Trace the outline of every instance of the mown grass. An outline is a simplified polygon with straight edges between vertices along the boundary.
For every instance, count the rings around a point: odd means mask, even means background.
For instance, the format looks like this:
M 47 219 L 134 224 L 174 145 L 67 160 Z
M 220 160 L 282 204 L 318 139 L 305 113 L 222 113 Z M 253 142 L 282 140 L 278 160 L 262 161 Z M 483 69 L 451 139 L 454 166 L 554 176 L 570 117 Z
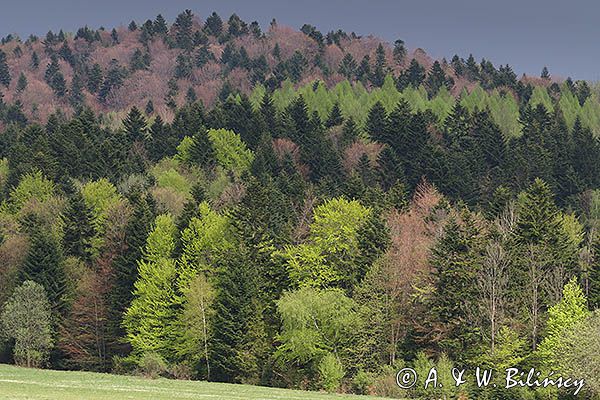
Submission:
M 182 381 L 162 379 L 153 380 L 136 377 L 84 372 L 57 371 L 21 368 L 8 365 L 0 365 L 0 399 L 63 400 L 158 400 L 189 399 L 224 400 L 250 400 L 259 399 L 264 400 L 287 399 L 310 400 L 363 400 L 376 398 L 365 396 L 342 395 L 290 390 L 244 385 L 238 385 L 192 381 Z

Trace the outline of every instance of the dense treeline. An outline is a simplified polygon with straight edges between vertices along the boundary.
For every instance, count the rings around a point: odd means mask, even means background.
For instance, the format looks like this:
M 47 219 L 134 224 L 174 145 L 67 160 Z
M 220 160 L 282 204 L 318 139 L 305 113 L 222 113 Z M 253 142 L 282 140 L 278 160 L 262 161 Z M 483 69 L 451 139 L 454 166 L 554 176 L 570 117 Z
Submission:
M 80 99 L 68 105 L 62 101 L 46 119 L 36 118 L 15 98 L 0 104 L 3 125 L 0 140 L 0 360 L 21 365 L 129 373 L 420 398 L 568 398 L 568 393 L 550 390 L 478 388 L 472 383 L 456 388 L 445 374 L 440 377 L 445 386 L 424 392 L 417 388 L 402 393 L 395 382 L 395 372 L 409 364 L 425 377 L 431 365 L 447 373 L 454 367 L 535 368 L 587 379 L 586 393 L 600 393 L 597 358 L 583 357 L 599 353 L 597 339 L 600 298 L 600 191 L 600 144 L 596 136 L 600 123 L 598 102 L 585 82 L 551 84 L 546 70 L 539 86 L 516 79 L 510 67 L 456 57 L 449 63 L 434 63 L 428 71 L 397 42 L 392 50 L 376 44 L 359 64 L 348 50 L 333 70 L 327 52 L 365 42 L 339 31 L 324 35 L 308 24 L 301 28 L 302 39 L 317 47 L 314 62 L 321 79 L 308 81 L 301 51 L 284 56 L 284 46 L 274 45 L 265 73 L 241 43 L 278 38 L 274 23 L 269 34 L 232 16 L 226 24 L 214 13 L 201 25 L 187 11 L 169 28 L 162 17 L 121 31 L 82 29 L 74 36 L 49 33 L 43 43 L 49 62 L 44 77 L 57 98 Z M 179 54 L 167 98 L 151 96 L 123 117 L 95 112 L 100 101 L 109 111 L 115 90 L 135 74 L 163 61 L 152 59 L 153 46 L 165 46 Z M 111 61 L 111 71 L 90 65 L 78 44 L 113 47 L 133 39 L 151 51 L 136 50 L 129 69 Z M 220 65 L 218 93 L 210 103 L 201 101 L 191 84 L 183 102 L 178 82 L 199 83 L 193 75 L 210 63 Z M 0 51 L 0 83 L 24 93 L 29 77 L 13 82 L 14 68 Z M 229 81 L 237 67 L 258 75 L 251 92 Z M 66 62 L 77 72 L 81 98 L 61 73 Z M 39 68 L 41 54 L 36 54 L 34 37 L 19 52 L 31 51 L 31 68 Z M 173 114 L 168 119 L 154 106 L 165 102 Z M 6 37 L 2 44 L 20 48 L 19 39 Z M 219 62 L 211 46 L 222 46 Z M 193 55 L 202 66 L 188 64 Z
M 441 366 L 508 365 L 572 368 L 556 350 L 585 345 L 561 339 L 596 322 L 587 315 L 600 305 L 600 269 L 597 263 L 600 144 L 577 118 L 570 130 L 558 107 L 550 114 L 543 105 L 525 106 L 520 116 L 520 136 L 506 138 L 487 110 L 470 111 L 457 102 L 442 122 L 430 110 L 420 111 L 402 98 L 390 112 L 378 101 L 368 111 L 364 127 L 343 115 L 336 105 L 325 120 L 310 110 L 301 94 L 280 112 L 268 92 L 257 105 L 244 95 L 231 96 L 208 111 L 197 101 L 178 110 L 171 124 L 132 108 L 119 131 L 101 126 L 95 114 L 85 107 L 70 119 L 57 112 L 45 124 L 12 124 L 2 133 L 1 288 L 4 327 L 19 322 L 19 299 L 35 298 L 41 315 L 47 314 L 47 325 L 30 327 L 54 338 L 31 345 L 5 329 L 4 359 L 34 365 L 121 372 L 138 371 L 221 381 L 398 395 L 393 379 L 394 370 L 410 362 L 422 369 L 434 362 Z M 496 394 L 462 387 L 463 394 L 474 397 Z M 401 395 L 425 396 L 417 391 Z M 448 385 L 448 395 L 459 395 Z

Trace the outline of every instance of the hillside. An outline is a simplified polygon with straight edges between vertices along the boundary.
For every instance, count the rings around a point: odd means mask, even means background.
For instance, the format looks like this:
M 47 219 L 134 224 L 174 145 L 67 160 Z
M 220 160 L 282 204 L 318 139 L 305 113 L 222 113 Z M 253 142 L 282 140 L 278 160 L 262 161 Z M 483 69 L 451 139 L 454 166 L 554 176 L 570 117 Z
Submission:
M 323 33 L 307 23 L 299 30 L 278 25 L 275 19 L 265 31 L 256 22 L 248 23 L 233 15 L 226 20 L 214 13 L 204 21 L 186 9 L 171 25 L 159 15 L 156 19 L 137 23 L 132 21 L 129 27 L 103 28 L 96 29 L 85 26 L 74 32 L 50 32 L 44 37 L 31 36 L 25 39 L 10 35 L 3 38 L 0 47 L 0 90 L 7 104 L 16 104 L 28 119 L 43 122 L 58 108 L 68 115 L 84 104 L 98 113 L 120 112 L 120 118 L 133 106 L 171 121 L 177 107 L 198 99 L 208 108 L 236 91 L 248 95 L 257 84 L 274 91 L 285 82 L 301 86 L 320 80 L 330 88 L 343 81 L 359 82 L 368 90 L 382 86 L 387 75 L 391 76 L 399 92 L 408 87 L 423 87 L 431 98 L 443 86 L 455 97 L 479 87 L 509 94 L 521 106 L 529 101 L 534 87 L 548 88 L 550 97 L 559 98 L 565 88 L 559 88 L 546 72 L 545 78 L 517 77 L 508 64 L 495 67 L 490 61 L 456 56 L 450 60 L 433 60 L 421 49 L 409 51 L 401 39 L 391 44 L 371 36 L 362 37 L 339 30 Z M 584 81 L 574 83 L 567 79 L 567 87 L 583 106 L 591 91 Z M 0 116 L 5 123 L 18 117 L 17 109 L 2 112 Z M 593 101 L 594 113 L 599 104 Z
M 454 384 L 451 372 L 455 367 L 473 370 L 480 366 L 502 371 L 513 366 L 586 379 L 586 396 L 600 393 L 597 358 L 600 310 L 600 107 L 596 85 L 552 77 L 545 67 L 539 78 L 517 77 L 509 66 L 455 56 L 451 61 L 429 59 L 421 49 L 409 52 L 401 40 L 391 44 L 341 31 L 324 34 L 307 24 L 298 31 L 272 23 L 266 31 L 233 15 L 226 22 L 214 13 L 202 21 L 186 10 L 171 26 L 162 18 L 115 29 L 80 28 L 76 33 L 50 32 L 43 38 L 4 37 L 0 56 L 0 206 L 0 362 L 30 367 L 251 385 L 234 387 L 255 396 L 277 396 L 263 386 L 312 391 L 298 396 L 322 396 L 316 392 L 421 398 L 500 398 L 560 400 L 571 395 L 564 390 L 549 390 Z M 208 383 L 148 381 L 112 376 L 23 370 L 1 367 L 0 374 L 39 374 L 42 385 L 81 386 L 91 376 L 138 393 L 143 388 L 226 388 Z M 411 367 L 422 382 L 435 366 L 442 385 L 424 390 L 420 384 L 401 391 L 396 382 L 397 371 Z

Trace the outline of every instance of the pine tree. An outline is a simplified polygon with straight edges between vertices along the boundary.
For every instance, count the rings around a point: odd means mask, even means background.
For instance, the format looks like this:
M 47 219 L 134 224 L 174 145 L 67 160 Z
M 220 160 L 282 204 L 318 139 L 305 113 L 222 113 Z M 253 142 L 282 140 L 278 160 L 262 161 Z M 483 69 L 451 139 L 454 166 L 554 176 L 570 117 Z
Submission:
M 540 77 L 543 79 L 548 80 L 550 79 L 550 75 L 548 70 L 546 66 L 544 66 L 541 73 Z
M 26 89 L 27 85 L 28 84 L 27 79 L 23 72 L 21 72 L 18 79 L 16 89 L 18 93 L 22 92 Z
M 66 310 L 66 302 L 64 297 L 66 293 L 67 285 L 67 278 L 62 263 L 62 256 L 59 245 L 54 237 L 52 233 L 46 231 L 43 227 L 39 226 L 39 221 L 35 218 L 31 221 L 30 228 L 30 248 L 22 268 L 20 277 L 22 281 L 30 280 L 42 285 L 46 291 L 53 313 L 57 317 L 61 316 Z
M 69 204 L 64 216 L 64 221 L 63 248 L 66 256 L 75 256 L 87 262 L 91 261 L 92 253 L 92 240 L 96 234 L 93 225 L 94 217 L 93 212 L 86 204 L 81 192 L 77 190 L 69 200 Z
M 248 364 L 243 354 L 248 339 L 249 329 L 257 316 L 254 302 L 257 295 L 256 278 L 254 271 L 246 260 L 247 254 L 245 248 L 240 248 L 225 259 L 216 260 L 218 270 L 223 272 L 218 275 L 217 286 L 218 290 L 214 305 L 215 313 L 211 331 L 219 333 L 212 337 L 209 356 L 211 368 L 211 380 L 225 382 L 238 382 L 253 366 Z
M 39 66 L 39 62 L 40 63 L 39 57 L 36 51 L 33 51 L 32 54 L 30 64 L 32 69 L 36 71 Z
M 128 27 L 129 31 L 134 32 L 132 31 L 136 31 L 138 28 L 138 27 L 135 21 L 133 20 L 129 23 Z
M 0 84 L 1 84 L 8 88 L 9 85 L 11 81 L 11 76 L 9 71 L 9 67 L 8 67 L 6 54 L 4 51 L 0 50 Z
M 376 56 L 374 69 L 370 80 L 375 87 L 381 87 L 384 83 L 386 72 L 386 67 L 385 50 L 382 44 L 380 43 L 376 50 Z
M 130 143 L 143 140 L 146 134 L 147 130 L 147 122 L 143 114 L 139 110 L 136 106 L 132 107 L 132 108 L 123 122 L 124 130 L 127 135 L 128 139 Z
M 147 238 L 153 218 L 149 203 L 142 195 L 136 192 L 131 200 L 133 207 L 133 214 L 128 222 L 125 230 L 124 249 L 114 262 L 114 276 L 113 285 L 110 295 L 109 293 L 110 303 L 109 328 L 114 341 L 116 342 L 125 335 L 121 324 L 122 320 L 123 314 L 130 304 L 133 297 L 134 284 L 138 277 L 137 261 L 142 258 L 142 250 Z
M 355 77 L 357 69 L 357 64 L 353 57 L 350 53 L 346 53 L 339 65 L 338 70 L 339 73 L 349 80 L 353 79 Z
M 431 263 L 434 269 L 435 281 L 431 307 L 432 325 L 426 334 L 433 334 L 437 337 L 432 344 L 448 354 L 454 359 L 459 360 L 465 358 L 465 350 L 475 343 L 476 335 L 473 325 L 469 323 L 469 307 L 473 304 L 475 295 L 473 282 L 480 252 L 478 245 L 478 233 L 473 224 L 472 217 L 468 216 L 462 227 L 455 217 L 451 217 L 444 227 L 443 234 L 432 251 Z
M 400 39 L 399 39 L 394 42 L 393 56 L 394 60 L 398 65 L 402 65 L 406 56 L 407 51 L 406 50 L 404 41 Z
M 214 11 L 207 19 L 205 23 L 204 30 L 207 35 L 218 37 L 222 32 L 223 27 L 223 23 L 219 15 Z
M 188 9 L 178 15 L 173 25 L 172 29 L 175 33 L 175 41 L 178 47 L 182 49 L 190 51 L 193 47 L 193 33 L 192 35 L 193 16 L 192 11 Z
M 168 27 L 166 22 L 164 18 L 161 14 L 158 14 L 154 21 L 153 28 L 154 32 L 159 35 L 165 35 L 168 31 Z
M 429 73 L 425 82 L 426 87 L 430 98 L 432 98 L 437 94 L 441 87 L 446 86 L 449 90 L 452 84 L 451 78 L 446 77 L 445 71 L 444 73 L 439 62 L 435 61 Z
M 387 114 L 385 109 L 381 102 L 378 101 L 373 105 L 369 111 L 367 119 L 365 128 L 367 132 L 373 140 L 378 140 L 382 139 L 385 129 L 387 118 Z
M 341 125 L 344 121 L 343 117 L 341 113 L 340 107 L 338 102 L 336 102 L 333 106 L 331 111 L 325 124 L 326 127 L 329 128 L 335 126 Z
M 97 93 L 103 80 L 103 76 L 102 69 L 100 65 L 96 63 L 92 67 L 88 74 L 87 86 L 89 91 L 92 93 Z

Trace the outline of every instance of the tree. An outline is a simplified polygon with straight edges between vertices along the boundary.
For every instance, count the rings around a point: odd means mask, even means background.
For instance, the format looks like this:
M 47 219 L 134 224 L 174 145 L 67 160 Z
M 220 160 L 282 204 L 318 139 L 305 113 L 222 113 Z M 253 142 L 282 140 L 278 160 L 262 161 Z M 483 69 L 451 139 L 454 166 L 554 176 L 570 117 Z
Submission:
M 32 69 L 36 70 L 39 66 L 40 61 L 39 58 L 39 57 L 36 51 L 33 51 L 32 54 L 30 64 Z
M 373 73 L 370 79 L 372 83 L 375 87 L 381 87 L 384 83 L 386 72 L 386 59 L 385 50 L 381 42 L 376 49 L 376 55 L 375 64 L 374 68 Z
M 338 70 L 339 73 L 349 80 L 354 78 L 356 74 L 357 66 L 356 62 L 353 57 L 350 53 L 346 53 L 339 65 Z
M 1 330 L 8 338 L 16 340 L 13 352 L 16 363 L 30 368 L 43 366 L 53 345 L 52 318 L 49 303 L 44 288 L 35 282 L 28 280 L 18 287 L 5 305 L 0 316 Z
M 404 41 L 400 39 L 399 39 L 394 42 L 393 56 L 394 60 L 398 65 L 402 65 L 406 56 L 407 51 L 406 50 Z
M 220 35 L 222 31 L 223 27 L 223 22 L 219 15 L 214 11 L 207 19 L 205 23 L 204 30 L 207 35 L 211 35 L 216 37 Z
M 548 309 L 548 319 L 545 332 L 545 336 L 538 348 L 538 352 L 543 361 L 550 369 L 555 370 L 561 363 L 560 353 L 556 355 L 555 351 L 560 348 L 560 343 L 565 333 L 572 329 L 578 324 L 588 318 L 590 313 L 587 308 L 587 300 L 581 288 L 577 282 L 576 278 L 572 278 L 564 287 L 562 300 L 558 303 Z
M 549 80 L 550 79 L 550 75 L 548 70 L 546 66 L 544 66 L 541 73 L 540 77 L 545 80 Z
M 83 260 L 89 262 L 93 253 L 93 239 L 96 233 L 93 224 L 94 218 L 93 211 L 87 205 L 81 193 L 77 190 L 69 200 L 69 204 L 64 216 L 64 220 L 65 224 L 64 229 L 63 239 L 65 255 L 78 257 Z
M 215 290 L 211 284 L 203 273 L 198 273 L 191 281 L 187 287 L 183 289 L 183 301 L 184 305 L 178 321 L 179 331 L 179 338 L 177 344 L 177 356 L 187 360 L 191 365 L 199 366 L 200 376 L 207 380 L 211 380 L 211 377 L 209 344 L 213 335 L 211 323 L 214 316 L 214 311 L 213 306 L 216 294 Z
M 9 85 L 11 81 L 11 77 L 9 69 L 7 62 L 7 57 L 5 52 L 1 50 L 0 51 L 0 84 L 1 84 L 8 88 Z
M 138 262 L 138 278 L 135 283 L 134 298 L 124 317 L 123 324 L 127 332 L 127 340 L 132 346 L 134 355 L 141 358 L 144 354 L 157 353 L 166 360 L 175 360 L 173 344 L 176 337 L 175 326 L 177 318 L 177 310 L 181 300 L 177 292 L 176 283 L 177 279 L 176 262 L 172 257 L 175 244 L 175 224 L 171 215 L 160 215 L 156 218 L 154 230 L 149 234 L 143 254 L 143 259 Z
M 178 15 L 173 25 L 172 29 L 175 33 L 175 41 L 178 47 L 185 50 L 191 50 L 193 47 L 193 33 L 192 35 L 193 16 L 192 11 L 188 9 Z
M 348 363 L 348 357 L 354 333 L 361 323 L 357 311 L 357 305 L 353 300 L 345 296 L 341 289 L 330 289 L 320 290 L 312 288 L 304 288 L 293 292 L 285 293 L 277 303 L 279 315 L 281 316 L 283 324 L 279 340 L 281 344 L 275 353 L 277 357 L 287 362 L 294 362 L 300 367 L 307 366 L 312 369 L 312 373 L 320 377 L 326 390 L 336 390 L 346 367 L 351 367 Z
M 66 302 L 64 297 L 67 286 L 67 278 L 62 263 L 62 256 L 59 245 L 52 233 L 47 231 L 43 226 L 39 226 L 40 221 L 34 218 L 32 222 L 30 237 L 31 242 L 28 254 L 21 271 L 21 277 L 22 281 L 30 280 L 35 282 L 44 287 L 53 313 L 55 317 L 60 317 L 66 309 Z
M 135 105 L 130 111 L 127 116 L 125 120 L 123 121 L 124 129 L 130 143 L 143 140 L 147 130 L 147 122 L 143 114 L 139 110 Z
M 217 292 L 214 303 L 214 316 L 211 330 L 217 334 L 212 337 L 209 350 L 209 358 L 212 380 L 226 382 L 234 382 L 239 381 L 256 370 L 256 361 L 246 355 L 244 351 L 259 343 L 252 343 L 252 325 L 259 322 L 255 300 L 257 295 L 256 276 L 254 269 L 247 261 L 247 250 L 242 245 L 226 257 L 219 257 L 214 263 L 218 273 L 216 286 Z
M 16 88 L 17 92 L 23 92 L 26 88 L 28 83 L 27 80 L 26 76 L 21 72 L 18 79 Z
M 429 73 L 425 82 L 426 87 L 430 98 L 433 98 L 438 92 L 444 86 L 450 89 L 453 83 L 451 78 L 447 77 L 440 64 L 438 61 L 435 61 Z

